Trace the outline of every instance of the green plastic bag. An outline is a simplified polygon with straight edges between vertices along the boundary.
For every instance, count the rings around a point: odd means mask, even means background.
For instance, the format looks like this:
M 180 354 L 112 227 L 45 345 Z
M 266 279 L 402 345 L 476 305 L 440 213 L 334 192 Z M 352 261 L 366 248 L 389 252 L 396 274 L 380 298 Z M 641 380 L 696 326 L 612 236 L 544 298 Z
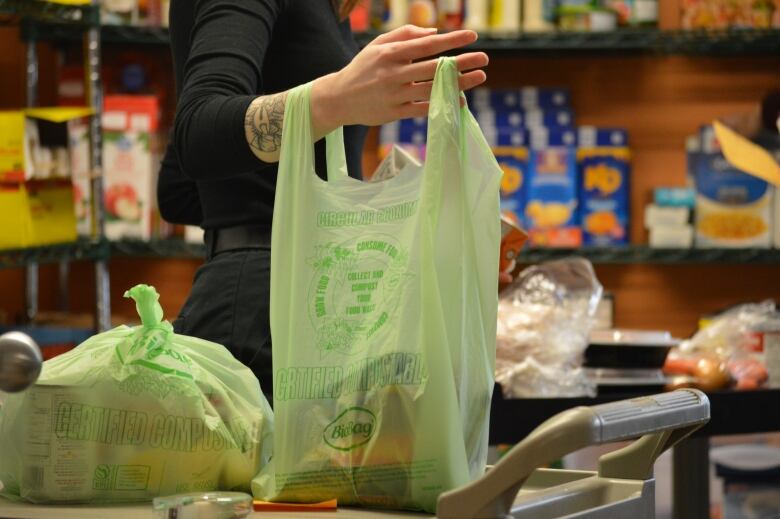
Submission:
M 288 94 L 272 230 L 271 309 L 274 374 L 274 407 L 277 432 L 272 460 L 253 482 L 252 490 L 259 499 L 312 502 L 335 497 L 344 504 L 434 511 L 438 494 L 479 477 L 485 469 L 494 367 L 500 230 L 499 217 L 499 188 L 501 171 L 468 109 L 459 107 L 458 73 L 453 59 L 441 59 L 435 77 L 429 115 L 427 159 L 423 168 L 409 167 L 390 180 L 369 184 L 347 177 L 341 129 L 327 136 L 328 182 L 316 177 L 311 136 L 310 84 L 295 89 Z
M 221 345 L 173 333 L 171 325 L 164 321 L 155 288 L 139 284 L 124 295 L 134 299 L 143 325 L 136 327 L 121 326 L 90 338 L 72 351 L 45 362 L 37 384 L 24 393 L 9 396 L 0 413 L 0 477 L 3 497 L 41 503 L 100 503 L 146 501 L 158 496 L 191 491 L 245 489 L 271 454 L 273 421 L 271 411 L 255 376 Z

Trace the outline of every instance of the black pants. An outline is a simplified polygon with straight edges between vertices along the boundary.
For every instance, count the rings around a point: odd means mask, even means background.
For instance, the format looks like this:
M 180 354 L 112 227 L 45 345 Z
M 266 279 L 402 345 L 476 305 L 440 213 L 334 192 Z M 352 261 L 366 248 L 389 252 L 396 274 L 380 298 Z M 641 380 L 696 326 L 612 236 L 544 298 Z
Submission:
M 263 392 L 270 397 L 272 390 L 272 370 L 271 339 L 269 317 L 270 289 L 270 248 L 253 248 L 222 252 L 210 258 L 196 272 L 191 292 L 179 316 L 173 324 L 176 333 L 197 337 L 223 345 L 240 361 L 251 369 L 259 379 Z

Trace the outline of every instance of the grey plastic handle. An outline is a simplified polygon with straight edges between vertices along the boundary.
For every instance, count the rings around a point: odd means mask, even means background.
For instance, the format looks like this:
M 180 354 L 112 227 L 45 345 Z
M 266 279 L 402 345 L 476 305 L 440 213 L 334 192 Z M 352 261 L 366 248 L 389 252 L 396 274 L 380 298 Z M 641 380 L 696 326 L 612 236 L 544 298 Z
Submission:
M 455 519 L 478 518 L 490 519 L 507 517 L 518 492 L 532 472 L 567 454 L 589 446 L 637 438 L 642 438 L 627 447 L 602 457 L 599 470 L 600 476 L 627 479 L 646 479 L 652 476 L 652 466 L 659 455 L 709 421 L 710 407 L 708 397 L 699 390 L 683 389 L 677 391 L 590 407 L 577 407 L 561 413 L 544 422 L 508 453 L 480 479 L 459 489 L 444 493 L 438 499 L 437 516 L 441 519 Z
M 590 410 L 593 414 L 592 444 L 600 444 L 631 439 L 648 434 L 699 424 L 703 424 L 710 420 L 710 403 L 705 394 L 698 390 L 686 389 L 646 397 L 642 397 L 580 409 Z

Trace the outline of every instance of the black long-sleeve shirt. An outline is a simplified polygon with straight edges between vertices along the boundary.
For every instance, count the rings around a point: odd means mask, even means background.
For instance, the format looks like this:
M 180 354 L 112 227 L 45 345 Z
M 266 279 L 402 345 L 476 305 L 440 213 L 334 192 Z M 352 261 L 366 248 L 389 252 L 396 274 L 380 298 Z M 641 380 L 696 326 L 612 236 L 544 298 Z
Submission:
M 178 95 L 178 104 L 172 138 L 162 163 L 158 185 L 158 201 L 161 215 L 170 222 L 200 225 L 208 229 L 250 224 L 270 225 L 272 220 L 277 164 L 262 163 L 252 152 L 245 138 L 244 119 L 247 108 L 256 96 L 284 91 L 343 68 L 358 51 L 347 21 L 340 21 L 329 0 L 172 0 L 170 9 L 170 32 Z M 365 127 L 346 127 L 344 132 L 349 173 L 359 179 Z M 325 171 L 324 142 L 316 145 L 316 169 L 321 177 Z

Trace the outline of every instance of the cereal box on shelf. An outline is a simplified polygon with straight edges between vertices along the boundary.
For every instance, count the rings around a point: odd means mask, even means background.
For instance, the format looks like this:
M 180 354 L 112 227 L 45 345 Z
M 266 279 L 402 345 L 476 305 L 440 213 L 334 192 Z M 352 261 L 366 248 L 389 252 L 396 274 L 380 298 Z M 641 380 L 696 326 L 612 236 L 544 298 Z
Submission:
M 734 248 L 755 247 L 770 247 L 772 240 L 772 217 L 774 189 L 768 182 L 741 171 L 730 164 L 723 155 L 710 125 L 701 130 L 701 150 L 696 161 L 696 246 L 701 248 L 726 247 Z
M 526 202 L 525 213 L 531 246 L 565 247 L 579 247 L 582 243 L 582 231 L 580 226 L 578 192 L 578 177 L 576 155 L 576 133 L 572 130 L 559 131 L 537 128 L 530 131 L 531 150 L 526 185 Z
M 581 183 L 580 198 L 580 206 L 583 235 L 584 245 L 603 246 L 624 245 L 629 242 L 630 194 L 630 153 L 626 131 L 621 129 L 603 129 L 591 127 L 580 127 L 578 136 L 579 147 L 577 152 Z

